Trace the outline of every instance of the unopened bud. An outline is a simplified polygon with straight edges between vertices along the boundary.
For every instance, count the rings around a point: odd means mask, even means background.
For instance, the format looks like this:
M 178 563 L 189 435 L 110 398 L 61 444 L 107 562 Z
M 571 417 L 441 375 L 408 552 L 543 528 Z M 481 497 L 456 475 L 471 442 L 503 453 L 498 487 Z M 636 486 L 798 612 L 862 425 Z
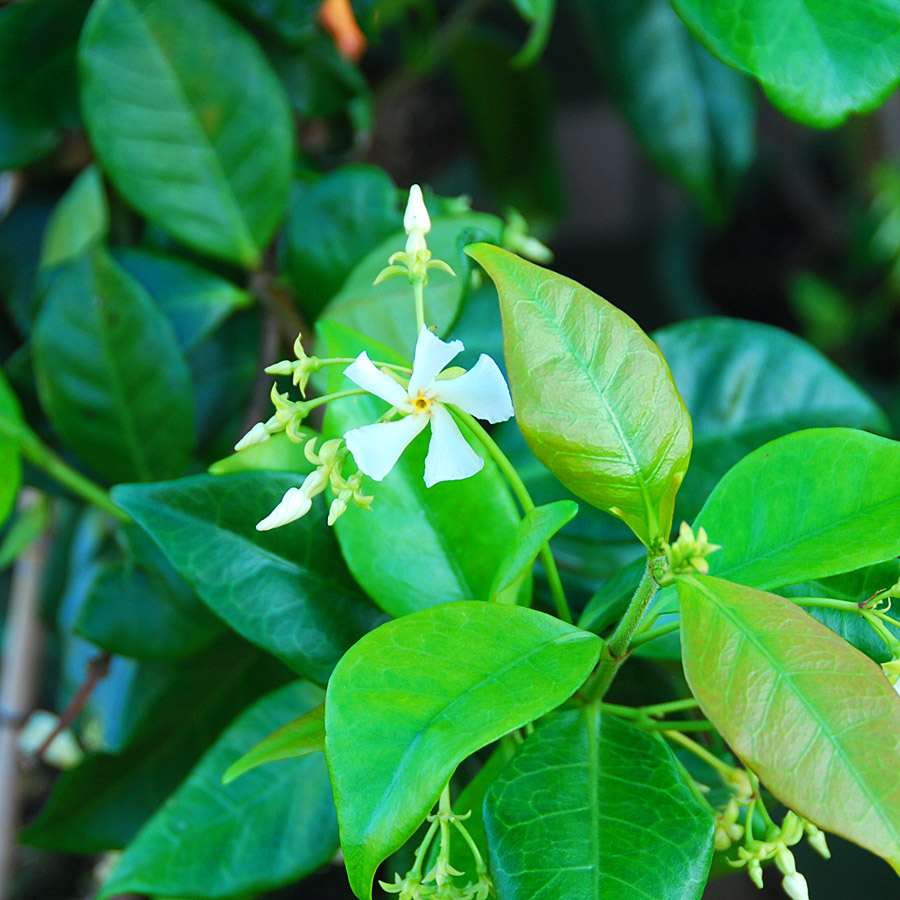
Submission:
M 235 451 L 240 451 L 254 445 L 260 444 L 268 440 L 270 435 L 263 423 L 259 422 L 254 425 L 234 446 Z
M 763 873 L 761 865 L 758 859 L 751 859 L 748 864 L 748 874 L 751 880 L 758 889 L 763 889 Z
M 786 894 L 793 900 L 809 900 L 808 887 L 805 876 L 795 871 L 783 877 L 782 886 Z
M 424 200 L 421 188 L 418 184 L 413 184 L 410 189 L 408 201 L 403 220 L 404 228 L 407 234 L 418 231 L 424 234 L 429 232 L 431 228 L 431 221 Z
M 826 837 L 823 831 L 808 823 L 806 827 L 807 835 L 807 839 L 811 847 L 821 856 L 826 859 L 831 859 L 831 854 L 827 844 Z

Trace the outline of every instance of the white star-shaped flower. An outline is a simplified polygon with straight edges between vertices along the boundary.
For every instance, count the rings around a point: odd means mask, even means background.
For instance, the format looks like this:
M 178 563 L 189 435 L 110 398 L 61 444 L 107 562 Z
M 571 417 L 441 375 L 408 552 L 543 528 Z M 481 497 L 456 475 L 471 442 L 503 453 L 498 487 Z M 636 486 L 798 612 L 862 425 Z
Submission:
M 510 393 L 499 367 L 489 356 L 482 354 L 473 368 L 456 378 L 439 379 L 440 372 L 464 349 L 462 341 L 443 342 L 423 326 L 417 340 L 412 374 L 406 388 L 375 367 L 364 351 L 345 371 L 345 375 L 359 386 L 384 400 L 405 415 L 400 420 L 374 424 L 351 430 L 345 436 L 346 444 L 360 469 L 379 482 L 390 472 L 404 450 L 427 425 L 431 425 L 431 437 L 425 463 L 424 481 L 428 487 L 443 481 L 464 479 L 476 474 L 483 466 L 483 460 L 468 444 L 444 404 L 450 404 L 478 418 L 494 423 L 505 421 L 514 414 Z

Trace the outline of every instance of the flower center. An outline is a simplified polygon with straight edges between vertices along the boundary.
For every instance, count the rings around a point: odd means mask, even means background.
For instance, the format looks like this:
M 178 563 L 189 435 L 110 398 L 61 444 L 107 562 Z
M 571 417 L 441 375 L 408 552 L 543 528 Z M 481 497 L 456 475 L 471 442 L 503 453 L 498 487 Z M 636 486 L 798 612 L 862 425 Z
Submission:
M 427 412 L 431 406 L 432 400 L 420 392 L 416 398 L 412 400 L 413 409 L 416 414 L 420 412 Z

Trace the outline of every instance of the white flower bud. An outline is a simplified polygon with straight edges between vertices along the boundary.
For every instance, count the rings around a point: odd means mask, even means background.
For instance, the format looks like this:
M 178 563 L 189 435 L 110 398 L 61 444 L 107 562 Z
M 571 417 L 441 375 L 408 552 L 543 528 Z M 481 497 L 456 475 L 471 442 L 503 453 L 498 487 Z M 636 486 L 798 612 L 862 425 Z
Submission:
M 282 499 L 269 515 L 259 522 L 256 526 L 257 531 L 267 531 L 282 526 L 298 519 L 305 515 L 311 507 L 311 499 L 301 488 L 291 487 L 284 495 Z
M 786 894 L 793 900 L 809 900 L 808 886 L 805 877 L 801 874 L 795 871 L 785 876 L 782 883 L 782 886 Z
M 414 231 L 428 233 L 431 228 L 431 221 L 424 200 L 421 188 L 418 184 L 413 184 L 410 189 L 409 197 L 403 221 L 405 232 L 409 234 Z
M 333 526 L 337 519 L 347 511 L 347 503 L 339 497 L 333 500 L 330 506 L 327 522 L 328 526 Z
M 828 847 L 825 834 L 820 830 L 816 829 L 813 831 L 811 830 L 808 835 L 808 841 L 811 847 L 821 856 L 826 859 L 831 859 L 831 854 Z
M 259 422 L 254 425 L 234 446 L 235 451 L 240 451 L 254 445 L 260 444 L 268 440 L 270 435 L 263 423 Z

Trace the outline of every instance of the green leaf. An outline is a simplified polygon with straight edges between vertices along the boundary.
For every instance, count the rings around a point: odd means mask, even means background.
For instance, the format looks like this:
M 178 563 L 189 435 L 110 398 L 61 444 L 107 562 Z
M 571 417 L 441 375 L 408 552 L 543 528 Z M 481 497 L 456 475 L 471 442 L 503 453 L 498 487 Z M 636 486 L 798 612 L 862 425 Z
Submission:
M 600 4 L 587 0 L 578 6 L 586 24 L 595 58 L 618 104 L 648 155 L 658 166 L 685 187 L 711 216 L 721 216 L 727 207 L 738 182 L 752 161 L 755 148 L 755 105 L 751 81 L 716 60 L 694 40 L 666 0 L 612 0 Z
M 599 634 L 619 619 L 626 609 L 637 588 L 647 564 L 647 557 L 643 555 L 611 576 L 591 598 L 578 621 L 578 626 Z
M 523 608 L 475 602 L 462 602 L 426 609 L 381 626 L 354 646 L 339 663 L 329 683 L 326 704 L 326 752 L 341 828 L 341 842 L 351 886 L 358 898 L 370 900 L 374 873 L 379 864 L 411 836 L 430 810 L 458 764 L 475 751 L 559 705 L 580 686 L 599 658 L 600 640 L 539 612 Z
M 599 900 L 613 896 L 620 900 L 698 900 L 705 885 L 713 850 L 714 822 L 684 782 L 671 752 L 659 737 L 649 735 L 631 724 L 588 707 L 555 714 L 533 733 L 498 778 L 484 803 L 493 878 L 501 900 Z
M 297 443 L 288 438 L 284 432 L 272 435 L 266 442 L 248 447 L 218 461 L 209 467 L 210 474 L 223 475 L 248 471 L 266 471 L 289 472 L 297 474 L 307 474 L 314 468 L 304 454 L 304 443 Z M 301 427 L 299 431 L 305 438 L 312 439 L 319 436 L 309 428 Z
M 134 248 L 114 250 L 114 257 L 119 265 L 140 282 L 171 322 L 180 348 L 186 353 L 193 351 L 236 311 L 253 306 L 253 298 L 249 291 L 239 288 L 231 282 L 196 265 L 177 258 Z
M 771 101 L 786 114 L 806 124 L 827 128 L 841 123 L 850 112 L 868 112 L 878 107 L 900 79 L 900 4 L 895 0 L 851 0 L 837 5 L 829 0 L 739 0 L 733 3 L 710 3 L 705 0 L 673 0 L 673 6 L 697 39 L 725 63 L 757 78 Z
M 90 250 L 92 246 L 105 240 L 109 227 L 109 213 L 100 172 L 95 165 L 90 165 L 77 176 L 56 207 L 47 224 L 41 251 L 40 268 L 50 268 L 77 258 Z
M 503 320 L 506 361 L 518 425 L 534 453 L 573 494 L 625 521 L 643 543 L 649 546 L 669 536 L 676 493 L 687 468 L 691 450 L 691 422 L 661 353 L 631 318 L 578 283 L 484 243 L 466 251 L 485 268 L 498 287 Z
M 374 279 L 386 265 L 390 255 L 405 247 L 406 236 L 400 230 L 373 250 L 354 268 L 341 289 L 325 310 L 325 317 L 372 338 L 404 357 L 411 356 L 417 338 L 412 289 L 407 279 L 399 276 L 373 286 Z M 457 317 L 467 291 L 471 264 L 462 249 L 473 240 L 499 241 L 502 224 L 497 217 L 481 213 L 434 217 L 427 241 L 434 258 L 446 261 L 456 273 L 456 278 L 438 270 L 431 271 L 425 294 L 426 321 L 437 328 L 439 335 L 445 335 Z
M 0 525 L 8 518 L 14 506 L 22 478 L 22 466 L 18 443 L 11 437 L 5 436 L 2 429 L 2 419 L 17 425 L 22 422 L 22 414 L 20 405 L 1 368 L 0 370 L 0 472 L 4 473 L 0 481 Z
M 195 589 L 203 601 L 235 630 L 318 683 L 324 684 L 336 662 L 350 645 L 376 624 L 378 614 L 361 596 L 341 562 L 339 552 L 319 504 L 301 520 L 270 532 L 257 532 L 254 525 L 272 510 L 288 488 L 296 485 L 296 478 L 284 474 L 243 473 L 220 477 L 201 475 L 161 484 L 118 486 L 113 493 L 113 500 L 145 528 L 183 578 Z
M 321 0 L 219 0 L 220 4 L 234 13 L 265 29 L 275 36 L 287 42 L 295 42 L 303 40 L 314 26 Z
M 84 0 L 44 0 L 40 3 L 8 4 L 0 12 L 0 58 L 4 59 L 0 72 L 0 171 L 25 166 L 49 154 L 57 144 L 57 132 L 60 126 L 77 124 L 75 47 L 88 5 Z
M 183 471 L 193 444 L 193 402 L 189 371 L 178 349 L 171 326 L 140 285 L 126 273 L 103 251 L 96 247 L 91 254 L 65 266 L 53 280 L 34 328 L 34 364 L 42 407 L 68 446 L 108 481 L 161 479 Z
M 131 843 L 97 897 L 104 898 L 126 893 L 172 895 L 183 893 L 195 898 L 228 898 L 245 891 L 266 890 L 294 881 L 322 866 L 333 855 L 338 843 L 337 823 L 324 759 L 316 756 L 254 771 L 234 785 L 222 786 L 221 774 L 228 762 L 247 745 L 258 740 L 277 723 L 322 701 L 322 690 L 299 681 L 259 700 L 227 729 L 195 767 L 185 781 Z
M 292 188 L 288 216 L 280 247 L 280 266 L 286 274 L 301 307 L 309 319 L 314 319 L 337 292 L 355 265 L 371 250 L 397 231 L 401 224 L 397 201 L 397 191 L 388 175 L 374 166 L 354 165 L 340 168 L 314 181 L 296 180 Z
M 304 757 L 325 750 L 325 712 L 323 702 L 298 718 L 279 728 L 270 734 L 228 767 L 222 777 L 222 784 L 228 785 L 240 776 L 265 763 Z
M 516 584 L 521 577 L 529 572 L 544 544 L 578 513 L 578 505 L 572 501 L 562 500 L 546 505 L 537 507 L 527 512 L 520 523 L 513 543 L 503 560 L 491 588 L 490 597 L 496 601 L 506 592 Z
M 204 0 L 99 0 L 93 6 L 81 38 L 80 51 L 82 105 L 90 137 L 103 168 L 128 202 L 179 240 L 201 252 L 253 268 L 284 214 L 293 154 L 293 122 L 285 93 L 254 40 L 228 17 Z M 196 53 L 196 35 L 203 34 L 205 53 Z
M 524 19 L 532 25 L 525 43 L 512 60 L 512 65 L 518 67 L 525 67 L 533 65 L 540 57 L 544 50 L 549 39 L 554 20 L 556 4 L 555 0 L 511 0 Z
M 394 617 L 453 600 L 488 600 L 493 582 L 506 550 L 516 539 L 519 517 L 507 487 L 494 462 L 486 457 L 483 470 L 469 479 L 426 487 L 423 477 L 429 435 L 422 434 L 406 449 L 390 474 L 370 491 L 376 497 L 371 511 L 351 509 L 336 522 L 335 529 L 347 566 L 380 607 Z M 385 402 L 369 395 L 331 403 L 323 426 L 327 435 L 344 434 L 347 430 L 373 422 L 385 412 Z M 328 356 L 354 357 L 366 348 L 374 360 L 403 363 L 402 359 L 388 349 L 324 320 L 319 327 Z M 339 390 L 349 384 L 337 366 L 331 370 L 329 390 Z
M 900 700 L 880 667 L 786 599 L 712 577 L 679 578 L 678 591 L 682 608 L 682 639 L 686 677 L 703 711 L 737 754 L 782 802 L 823 829 L 853 840 L 897 866 L 900 862 L 900 785 L 893 756 L 887 749 L 900 746 Z
M 900 518 L 900 443 L 851 429 L 808 429 L 782 437 L 756 450 L 731 469 L 719 483 L 698 516 L 694 526 L 705 526 L 711 540 L 724 546 L 709 558 L 710 573 L 762 589 L 830 576 L 900 556 L 900 532 L 895 525 Z
M 0 543 L 0 572 L 11 565 L 14 561 L 51 523 L 51 502 L 45 495 L 41 495 L 36 502 L 16 512 Z M 8 473 L 10 469 L 4 467 L 0 461 L 0 470 Z
M 690 466 L 678 496 L 676 515 L 690 522 L 725 472 L 747 454 L 772 439 L 803 428 L 826 426 L 847 426 L 886 434 L 890 426 L 878 405 L 823 355 L 794 335 L 770 325 L 722 317 L 708 317 L 679 323 L 654 332 L 652 336 L 666 359 L 692 418 L 694 443 Z

